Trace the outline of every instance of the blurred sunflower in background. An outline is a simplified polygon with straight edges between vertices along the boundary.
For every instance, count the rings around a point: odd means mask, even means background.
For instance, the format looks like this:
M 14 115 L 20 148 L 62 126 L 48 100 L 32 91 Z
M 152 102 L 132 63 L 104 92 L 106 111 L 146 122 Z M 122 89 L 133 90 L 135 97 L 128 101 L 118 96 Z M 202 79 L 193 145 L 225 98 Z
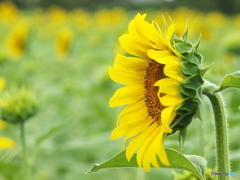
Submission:
M 5 1 L 0 3 L 0 15 L 1 19 L 0 21 L 3 21 L 4 23 L 8 23 L 10 24 L 16 22 L 19 17 L 19 11 L 15 5 L 15 4 L 10 1 Z
M 70 29 L 65 28 L 61 30 L 58 34 L 55 41 L 55 45 L 56 53 L 58 60 L 63 61 L 61 60 L 65 60 L 67 56 L 70 49 L 71 44 L 72 40 L 73 34 Z
M 15 58 L 13 59 L 18 59 L 24 54 L 26 49 L 26 45 L 28 34 L 28 27 L 24 24 L 20 24 L 16 26 L 14 26 L 14 27 L 8 35 L 7 38 L 6 43 L 7 47 L 10 57 Z

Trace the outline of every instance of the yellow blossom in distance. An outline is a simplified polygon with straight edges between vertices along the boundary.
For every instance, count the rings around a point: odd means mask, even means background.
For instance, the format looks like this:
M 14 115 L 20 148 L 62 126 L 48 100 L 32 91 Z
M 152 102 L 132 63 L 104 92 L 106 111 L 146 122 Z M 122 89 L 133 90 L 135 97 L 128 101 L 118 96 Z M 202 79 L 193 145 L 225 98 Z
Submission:
M 71 30 L 66 28 L 64 29 L 62 29 L 58 34 L 55 42 L 56 52 L 58 59 L 59 60 L 65 60 L 70 49 L 72 38 L 73 35 Z
M 26 48 L 26 42 L 28 33 L 28 29 L 26 25 L 24 24 L 19 25 L 15 26 L 12 30 L 8 35 L 6 42 L 7 46 L 10 56 L 16 59 L 20 58 L 23 54 Z

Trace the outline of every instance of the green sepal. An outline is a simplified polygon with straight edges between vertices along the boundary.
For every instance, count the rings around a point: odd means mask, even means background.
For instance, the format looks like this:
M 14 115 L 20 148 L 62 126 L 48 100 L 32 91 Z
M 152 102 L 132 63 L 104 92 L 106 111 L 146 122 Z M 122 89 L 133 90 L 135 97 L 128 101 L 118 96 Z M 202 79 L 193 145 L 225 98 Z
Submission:
M 197 59 L 198 59 L 200 65 L 202 63 L 203 57 L 200 53 L 196 52 L 194 54 Z
M 201 103 L 202 99 L 201 101 L 201 97 L 202 91 L 200 87 L 199 88 L 195 90 L 184 87 L 183 83 L 182 85 L 181 83 L 178 88 L 179 88 L 180 92 L 179 95 L 183 100 L 188 99 L 194 99 L 195 102 L 200 103 Z
M 198 52 L 198 48 L 200 43 L 201 36 L 196 44 L 193 44 L 187 40 L 187 35 L 188 31 L 186 31 L 181 38 L 182 42 L 181 40 L 174 41 L 174 46 L 181 55 L 179 58 L 180 62 L 180 71 L 185 78 L 178 86 L 179 90 L 179 96 L 181 97 L 182 101 L 178 106 L 175 112 L 177 115 L 172 123 L 170 127 L 173 131 L 172 133 L 179 131 L 179 141 L 181 149 L 184 144 L 184 140 L 186 133 L 187 128 L 193 119 L 196 113 L 197 116 L 197 111 L 198 107 L 201 102 L 201 97 L 202 91 L 201 87 L 204 82 L 203 76 L 207 69 L 201 69 L 201 64 L 204 57 Z M 172 39 L 175 40 L 175 37 Z
M 188 61 L 185 61 L 180 63 L 181 67 L 181 70 L 183 74 L 190 75 L 194 75 L 199 74 L 199 69 L 198 65 L 197 65 L 194 63 L 192 63 Z
M 197 51 L 200 44 L 201 38 L 202 38 L 202 34 L 200 34 L 200 35 L 197 42 L 194 47 L 195 47 L 195 51 Z
M 180 131 L 178 135 L 179 144 L 180 152 L 182 150 L 185 142 L 185 138 L 187 130 L 188 125 L 184 126 L 181 130 L 180 128 Z
M 200 69 L 200 73 L 202 77 L 203 77 L 208 70 L 215 64 L 215 62 L 211 64 L 207 67 L 202 69 Z
M 199 75 L 195 75 L 188 78 L 184 80 L 181 84 L 182 85 L 187 88 L 190 89 L 196 90 L 197 89 L 201 86 L 204 82 L 201 76 L 198 74 Z
M 187 98 L 196 96 L 196 90 L 190 89 L 185 87 L 184 84 L 180 84 L 179 87 L 179 89 L 181 93 L 180 92 L 180 97 L 182 97 L 182 99 L 186 99 Z
M 183 41 L 186 42 L 187 41 L 188 31 L 188 23 L 189 23 L 187 19 L 187 21 L 186 25 L 187 23 L 185 31 L 182 36 Z
M 172 38 L 173 45 L 175 48 L 176 50 L 176 48 L 175 44 L 178 43 L 183 43 L 183 39 L 182 38 L 175 35 L 173 35 Z
M 200 86 L 196 91 L 196 96 L 194 97 L 194 101 L 198 102 L 199 103 L 203 102 L 202 101 L 202 97 L 201 99 L 202 94 L 202 90 Z M 201 85 L 202 85 L 202 84 L 201 83 Z
M 194 113 L 186 111 L 187 110 L 183 110 L 181 111 L 185 113 L 181 113 L 184 115 L 177 115 L 177 116 L 174 121 L 172 125 L 171 124 L 171 129 L 173 130 L 172 134 L 179 130 L 180 130 L 186 126 L 186 125 L 190 124 L 194 115 Z
M 197 108 L 194 116 L 200 120 L 202 123 L 202 118 L 199 106 Z
M 235 72 L 230 74 L 227 74 L 223 79 L 220 84 L 220 87 L 213 93 L 216 93 L 224 90 L 228 88 L 235 88 L 240 89 L 240 71 Z
M 196 64 L 197 65 L 201 64 L 202 58 L 202 56 L 200 54 L 196 53 L 193 51 L 189 53 L 185 53 L 183 54 L 185 61 L 191 62 Z
M 190 99 L 184 99 L 182 103 L 181 101 L 181 103 L 176 111 L 177 115 L 178 113 L 179 115 L 181 110 L 185 110 L 191 112 L 195 112 L 197 105 L 198 107 L 199 102 L 196 102 L 196 99 L 192 98 L 188 98 Z
M 178 151 L 171 149 L 165 149 L 168 159 L 171 165 L 167 166 L 163 164 L 158 160 L 158 162 L 161 168 L 170 168 L 181 169 L 186 170 L 191 172 L 201 180 L 204 180 L 205 173 L 205 169 L 207 164 L 207 161 L 203 158 L 199 156 L 193 155 L 187 155 L 185 156 L 178 152 Z M 129 162 L 126 158 L 126 151 L 124 150 L 112 158 L 101 164 L 95 164 L 88 173 L 96 172 L 103 169 L 110 168 L 134 167 L 138 167 L 137 161 L 136 158 L 136 152 L 132 157 L 130 161 Z
M 192 44 L 183 42 L 184 43 L 182 43 L 178 42 L 180 43 L 175 43 L 175 45 L 177 52 L 179 52 L 181 54 L 188 53 L 192 52 Z

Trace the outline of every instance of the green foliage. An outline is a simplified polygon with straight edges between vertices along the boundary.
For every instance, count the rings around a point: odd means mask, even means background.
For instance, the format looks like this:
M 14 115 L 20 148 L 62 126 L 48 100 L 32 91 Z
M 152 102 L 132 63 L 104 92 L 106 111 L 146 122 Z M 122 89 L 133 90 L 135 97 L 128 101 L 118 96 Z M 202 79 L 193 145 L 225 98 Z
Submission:
M 173 168 L 186 170 L 190 171 L 196 175 L 200 180 L 204 180 L 205 171 L 206 165 L 207 164 L 206 160 L 201 157 L 193 155 L 184 156 L 178 152 L 174 150 L 170 149 L 166 149 L 166 151 L 169 161 L 171 165 L 170 166 L 166 166 L 159 161 L 159 164 L 161 168 Z M 138 165 L 136 159 L 136 155 L 135 153 L 129 162 L 128 162 L 125 155 L 125 151 L 120 152 L 120 153 L 109 160 L 99 165 L 94 165 L 90 171 L 89 173 L 98 171 L 102 169 L 108 168 L 125 167 L 138 167 Z
M 70 122 L 66 122 L 62 123 L 58 125 L 52 127 L 45 133 L 38 137 L 36 141 L 34 146 L 35 148 L 36 151 L 42 143 L 48 139 L 52 137 L 51 136 L 55 135 L 56 133 L 60 131 L 64 128 L 68 127 L 69 123 Z
M 9 163 L 1 162 L 0 165 L 1 172 L 7 172 L 5 176 L 4 177 L 1 173 L 0 178 L 1 180 L 6 178 L 7 179 L 14 179 L 14 180 L 16 179 L 15 174 L 16 173 L 19 173 L 21 165 L 20 167 L 20 164 L 16 163 Z M 13 171 L 14 173 L 12 173 Z
M 222 91 L 228 88 L 235 88 L 240 89 L 240 71 L 239 71 L 229 74 L 226 75 L 221 82 L 220 85 L 219 89 L 216 90 L 215 93 L 218 92 Z

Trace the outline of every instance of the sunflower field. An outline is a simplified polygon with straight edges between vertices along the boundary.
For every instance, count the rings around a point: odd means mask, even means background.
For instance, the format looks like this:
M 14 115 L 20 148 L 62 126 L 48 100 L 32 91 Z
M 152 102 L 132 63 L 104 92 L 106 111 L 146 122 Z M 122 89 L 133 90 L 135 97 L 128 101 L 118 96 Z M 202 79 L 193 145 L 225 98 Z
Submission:
M 110 140 L 111 131 L 115 128 L 117 116 L 123 107 L 109 108 L 109 100 L 120 85 L 113 83 L 108 74 L 108 67 L 112 65 L 117 53 L 124 53 L 118 41 L 119 36 L 126 32 L 130 20 L 139 12 L 126 10 L 119 7 L 108 9 L 100 9 L 92 12 L 82 9 L 66 10 L 56 6 L 46 9 L 19 10 L 14 4 L 8 2 L 0 2 L 0 86 L 1 92 L 0 105 L 5 106 L 4 97 L 11 92 L 23 91 L 22 97 L 29 91 L 34 92 L 34 109 L 38 105 L 35 115 L 30 117 L 26 123 L 25 130 L 30 180 L 140 180 L 166 179 L 183 180 L 193 180 L 197 178 L 185 171 L 168 169 L 158 169 L 152 168 L 150 173 L 137 168 L 129 168 L 123 169 L 115 168 L 87 174 L 95 163 L 100 163 L 110 158 L 122 149 L 122 139 Z M 176 35 L 183 34 L 188 24 L 189 38 L 196 41 L 201 37 L 199 49 L 204 58 L 203 68 L 213 64 L 204 77 L 217 83 L 228 73 L 240 70 L 240 15 L 225 15 L 217 11 L 204 13 L 197 10 L 180 7 L 174 10 L 160 9 L 158 11 L 142 10 L 138 13 L 148 14 L 147 19 L 153 19 L 157 22 L 163 22 L 162 16 L 170 15 L 172 20 L 176 24 Z M 193 154 L 201 156 L 208 160 L 207 171 L 208 175 L 215 167 L 215 153 L 213 119 L 211 110 L 206 98 L 200 106 L 202 121 L 195 118 L 188 128 L 184 148 L 180 151 L 184 154 Z M 0 143 L 0 180 L 27 180 L 21 177 L 23 162 L 20 131 L 17 123 L 7 123 L 2 115 L 0 123 L 0 140 L 4 140 L 6 147 Z M 239 141 L 240 113 L 240 90 L 231 89 L 222 92 L 228 114 L 231 166 L 231 171 L 240 173 L 240 145 Z M 179 143 L 175 133 L 164 142 L 166 147 L 179 150 Z M 26 109 L 22 108 L 13 110 L 24 114 Z M 29 103 L 24 98 L 23 107 Z M 215 179 L 209 175 L 208 179 Z

